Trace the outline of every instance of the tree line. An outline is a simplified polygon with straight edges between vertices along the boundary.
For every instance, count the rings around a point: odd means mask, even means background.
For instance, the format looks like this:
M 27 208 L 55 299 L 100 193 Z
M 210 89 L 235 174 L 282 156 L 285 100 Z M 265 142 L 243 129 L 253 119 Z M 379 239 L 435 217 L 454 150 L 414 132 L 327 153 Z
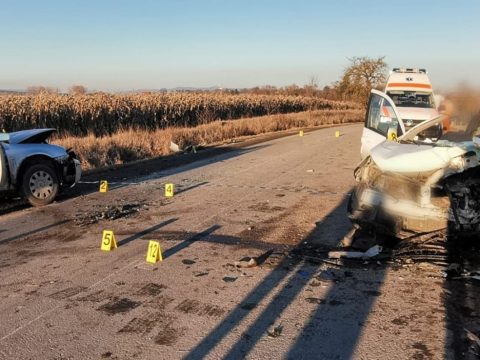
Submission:
M 363 104 L 366 104 L 371 89 L 379 87 L 386 81 L 387 71 L 387 64 L 384 57 L 371 58 L 369 57 L 353 57 L 348 59 L 348 65 L 344 70 L 339 80 L 322 87 L 319 86 L 318 77 L 312 76 L 307 83 L 302 86 L 295 84 L 279 87 L 269 85 L 240 89 L 217 89 L 209 91 L 216 92 L 227 93 L 231 95 L 238 94 L 277 95 L 299 96 L 310 97 L 317 97 L 329 100 L 351 101 Z M 59 89 L 45 86 L 31 86 L 27 88 L 27 94 L 51 93 L 59 93 Z M 82 85 L 74 85 L 69 88 L 67 92 L 72 95 L 80 95 L 88 93 L 87 87 Z M 197 92 L 194 90 L 185 90 L 181 92 Z

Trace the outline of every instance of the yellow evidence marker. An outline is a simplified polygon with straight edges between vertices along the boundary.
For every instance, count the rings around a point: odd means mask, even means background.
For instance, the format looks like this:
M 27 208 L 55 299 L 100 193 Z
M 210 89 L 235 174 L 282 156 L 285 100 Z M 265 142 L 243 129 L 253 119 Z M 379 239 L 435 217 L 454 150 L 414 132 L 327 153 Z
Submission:
M 387 135 L 387 140 L 390 141 L 397 141 L 397 129 L 395 128 L 390 127 L 388 130 Z
M 170 183 L 166 183 L 168 184 L 165 184 L 165 196 L 169 198 L 174 196 L 174 184 Z
M 101 250 L 108 251 L 110 251 L 117 248 L 117 245 L 115 237 L 112 230 L 104 230 L 103 233 L 101 246 Z
M 336 131 L 335 133 L 335 137 L 337 138 L 340 137 L 340 131 Z
M 99 190 L 101 193 L 105 193 L 108 192 L 109 188 L 109 185 L 107 180 L 101 180 L 100 182 L 100 186 Z
M 147 253 L 146 261 L 149 263 L 156 263 L 163 260 L 161 252 L 160 243 L 156 241 L 150 240 L 149 243 Z
M 304 131 L 302 130 L 299 131 L 299 135 L 300 137 L 304 136 Z

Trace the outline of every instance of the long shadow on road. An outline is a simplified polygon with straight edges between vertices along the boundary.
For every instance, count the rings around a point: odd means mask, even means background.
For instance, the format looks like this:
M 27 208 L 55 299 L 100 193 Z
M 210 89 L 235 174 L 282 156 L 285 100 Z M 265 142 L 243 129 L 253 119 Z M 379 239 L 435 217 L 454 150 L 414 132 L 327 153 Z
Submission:
M 119 241 L 117 245 L 120 246 L 125 245 L 130 242 L 138 239 L 161 228 L 165 226 L 178 220 L 177 218 L 172 218 L 144 230 L 131 236 Z
M 445 358 L 451 358 L 457 360 L 480 359 L 480 347 L 478 343 L 476 345 L 475 337 L 480 337 L 480 281 L 478 280 L 458 277 L 455 268 L 456 263 L 461 267 L 465 267 L 469 271 L 475 271 L 480 274 L 480 253 L 479 236 L 472 238 L 461 238 L 450 235 L 447 242 L 449 258 L 448 262 L 453 265 L 449 274 L 452 275 L 447 277 L 444 282 L 444 287 L 446 290 L 444 296 L 444 302 L 446 313 L 446 321 Z
M 174 255 L 175 254 L 188 247 L 195 242 L 207 237 L 217 230 L 222 227 L 219 225 L 214 225 L 199 233 L 194 234 L 187 237 L 185 240 L 178 244 L 170 248 L 163 253 L 163 258 L 165 259 Z
M 99 187 L 98 180 L 106 180 L 113 185 L 110 191 L 114 191 L 123 187 L 143 181 L 148 180 L 153 180 L 209 165 L 218 162 L 220 162 L 246 154 L 270 146 L 265 145 L 257 145 L 244 148 L 229 146 L 205 149 L 195 154 L 184 154 L 161 157 L 136 163 L 129 164 L 113 169 L 108 169 L 87 174 L 82 177 L 81 183 L 70 189 L 66 189 L 57 199 L 58 203 L 83 195 L 87 195 L 98 191 Z M 6 200 L 0 199 L 0 215 L 22 210 L 30 207 L 25 200 L 19 199 L 12 199 Z M 205 184 L 202 183 L 189 188 L 186 188 L 180 191 L 186 191 Z
M 54 227 L 62 225 L 71 221 L 71 220 L 66 219 L 66 220 L 59 221 L 39 228 L 32 230 L 16 235 L 4 239 L 0 239 L 0 244 L 5 244 L 18 239 L 28 236 L 54 228 Z M 5 231 L 7 230 L 1 230 L 0 232 Z
M 313 280 L 323 276 L 340 275 L 338 269 L 333 269 L 328 266 L 308 263 L 299 257 L 286 258 L 249 293 L 227 316 L 186 355 L 185 359 L 197 359 L 204 358 L 238 326 L 248 317 L 249 311 L 245 309 L 244 304 L 259 304 L 271 295 L 276 294 L 259 315 L 230 348 L 224 359 L 245 358 L 265 335 L 272 325 L 280 323 L 284 312 L 294 301 L 301 301 L 303 293 L 311 284 Z M 310 317 L 298 336 L 296 341 L 289 350 L 288 358 L 329 359 L 347 359 L 352 357 L 364 323 L 367 319 L 374 303 L 375 297 L 367 294 L 377 294 L 385 276 L 385 268 L 380 268 L 376 273 L 375 278 L 370 281 L 363 281 L 357 287 L 354 276 L 348 279 L 343 276 L 332 283 L 327 295 L 322 299 L 317 299 L 318 303 L 311 313 Z M 338 217 L 345 217 L 346 199 L 322 220 L 302 244 L 315 242 L 326 230 L 336 229 L 335 238 L 342 238 L 349 230 L 348 224 L 338 227 Z M 300 244 L 297 250 L 301 250 L 304 245 Z M 323 323 L 321 327 L 316 326 L 319 322 Z

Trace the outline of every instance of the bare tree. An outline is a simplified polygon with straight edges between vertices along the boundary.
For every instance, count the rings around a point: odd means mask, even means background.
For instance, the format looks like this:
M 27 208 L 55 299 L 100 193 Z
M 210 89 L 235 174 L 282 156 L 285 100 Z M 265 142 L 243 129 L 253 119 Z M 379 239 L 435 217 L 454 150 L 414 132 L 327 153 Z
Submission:
M 69 93 L 74 95 L 83 94 L 87 93 L 87 89 L 85 86 L 81 85 L 74 85 L 69 89 Z
M 284 87 L 285 94 L 290 95 L 292 95 L 297 96 L 301 94 L 301 89 L 298 85 L 294 84 L 289 85 Z
M 384 59 L 385 57 L 372 58 L 366 57 L 352 57 L 354 58 L 349 58 L 350 64 L 345 70 L 340 80 L 335 85 L 337 91 L 342 99 L 366 103 L 368 100 L 370 90 L 378 86 L 386 81 L 387 65 Z
M 318 88 L 318 77 L 313 75 L 309 78 L 308 84 L 304 85 L 303 89 L 305 93 L 306 96 L 314 96 L 317 94 Z

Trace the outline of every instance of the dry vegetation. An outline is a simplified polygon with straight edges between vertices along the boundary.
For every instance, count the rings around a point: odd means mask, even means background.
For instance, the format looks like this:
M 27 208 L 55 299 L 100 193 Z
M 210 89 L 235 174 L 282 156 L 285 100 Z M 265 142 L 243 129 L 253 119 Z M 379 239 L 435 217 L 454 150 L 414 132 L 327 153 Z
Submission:
M 232 93 L 221 92 L 181 93 L 109 94 L 99 93 L 85 95 L 81 89 L 68 95 L 42 91 L 25 95 L 0 95 L 0 129 L 10 132 L 23 129 L 49 127 L 56 128 L 59 132 L 54 142 L 68 148 L 73 148 L 80 158 L 84 169 L 91 169 L 169 154 L 171 140 L 184 148 L 189 145 L 203 146 L 216 144 L 240 137 L 290 129 L 361 121 L 363 114 L 361 106 L 355 103 L 327 100 L 317 96 L 276 94 Z
M 203 146 L 216 144 L 240 137 L 290 129 L 312 127 L 324 125 L 349 123 L 363 121 L 364 110 L 316 110 L 294 114 L 282 114 L 227 121 L 216 121 L 194 127 L 171 127 L 164 129 L 157 129 L 153 131 L 128 129 L 116 133 L 112 135 L 99 138 L 92 134 L 84 137 L 58 137 L 54 142 L 63 146 L 74 148 L 81 159 L 83 169 L 89 169 L 123 163 L 140 159 L 144 159 L 169 154 L 170 141 L 177 143 L 182 148 L 191 145 Z
M 90 134 L 98 136 L 110 135 L 127 128 L 152 130 L 179 127 L 195 126 L 218 120 L 227 120 L 240 118 L 316 110 L 336 110 L 359 109 L 359 104 L 327 100 L 318 97 L 277 95 L 210 93 L 154 93 L 121 95 L 100 93 L 92 94 L 77 93 L 68 95 L 41 92 L 34 95 L 8 95 L 0 96 L 0 129 L 8 132 L 30 128 L 53 127 L 64 135 L 83 136 Z

